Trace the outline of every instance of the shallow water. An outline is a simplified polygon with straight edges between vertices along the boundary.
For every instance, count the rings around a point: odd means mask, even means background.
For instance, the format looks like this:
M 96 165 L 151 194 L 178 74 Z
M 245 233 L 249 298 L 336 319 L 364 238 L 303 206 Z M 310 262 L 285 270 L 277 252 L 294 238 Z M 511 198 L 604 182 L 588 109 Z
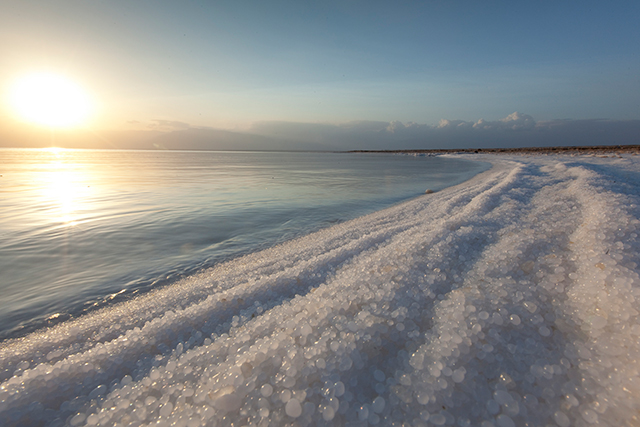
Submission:
M 153 151 L 1 149 L 0 154 L 0 294 L 0 338 L 23 333 L 38 327 L 170 282 L 226 259 L 262 248 L 323 227 L 368 213 L 422 193 L 428 188 L 437 190 L 462 181 L 487 168 L 487 164 L 440 158 L 334 153 L 165 152 Z

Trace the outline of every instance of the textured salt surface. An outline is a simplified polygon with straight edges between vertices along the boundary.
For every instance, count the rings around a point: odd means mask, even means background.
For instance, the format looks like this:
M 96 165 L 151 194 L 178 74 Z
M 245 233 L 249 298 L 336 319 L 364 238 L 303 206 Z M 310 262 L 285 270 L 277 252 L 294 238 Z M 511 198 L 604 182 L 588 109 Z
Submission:
M 640 425 L 640 347 L 638 255 L 640 161 L 635 159 L 597 159 L 562 157 L 487 157 L 495 167 L 466 183 L 218 266 L 174 285 L 0 346 L 0 425 L 180 426 L 214 425 L 368 425 L 545 426 Z

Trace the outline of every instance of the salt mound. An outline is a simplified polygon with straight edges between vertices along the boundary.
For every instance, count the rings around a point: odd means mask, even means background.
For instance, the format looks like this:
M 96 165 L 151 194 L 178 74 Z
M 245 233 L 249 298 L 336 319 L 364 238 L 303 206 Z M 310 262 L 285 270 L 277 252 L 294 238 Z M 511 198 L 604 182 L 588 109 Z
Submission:
M 0 346 L 0 424 L 7 426 L 92 426 L 305 425 L 520 426 L 640 425 L 640 324 L 638 316 L 639 162 L 630 159 L 486 157 L 495 167 L 468 182 L 221 265 L 173 285 Z

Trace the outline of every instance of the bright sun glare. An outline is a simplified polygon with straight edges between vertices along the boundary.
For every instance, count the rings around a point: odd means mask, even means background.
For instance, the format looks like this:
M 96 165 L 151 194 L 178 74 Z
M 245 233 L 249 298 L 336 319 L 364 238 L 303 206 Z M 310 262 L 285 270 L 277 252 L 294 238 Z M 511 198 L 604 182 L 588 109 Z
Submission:
M 10 102 L 15 112 L 23 119 L 36 124 L 58 128 L 63 128 L 79 126 L 85 124 L 90 115 L 92 108 L 90 100 L 86 92 L 78 85 L 72 81 L 58 75 L 49 73 L 35 73 L 23 77 L 16 81 L 10 92 Z

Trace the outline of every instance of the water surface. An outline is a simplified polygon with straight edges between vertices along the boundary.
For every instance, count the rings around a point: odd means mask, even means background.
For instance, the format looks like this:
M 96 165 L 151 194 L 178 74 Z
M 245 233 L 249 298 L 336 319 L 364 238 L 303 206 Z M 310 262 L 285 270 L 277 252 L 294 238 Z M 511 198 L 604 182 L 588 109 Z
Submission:
M 21 334 L 40 326 L 172 281 L 223 260 L 286 240 L 299 235 L 371 212 L 423 193 L 428 188 L 436 190 L 464 181 L 489 166 L 460 159 L 347 153 L 203 152 L 148 151 L 0 149 L 0 313 L 0 338 Z

